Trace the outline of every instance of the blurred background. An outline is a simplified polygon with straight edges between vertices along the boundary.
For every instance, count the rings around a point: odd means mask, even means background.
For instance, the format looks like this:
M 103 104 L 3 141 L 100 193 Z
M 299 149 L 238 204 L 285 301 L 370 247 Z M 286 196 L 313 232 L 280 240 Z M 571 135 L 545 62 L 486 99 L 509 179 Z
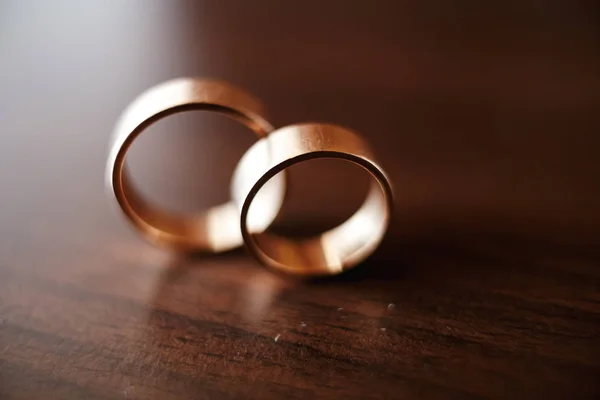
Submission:
M 365 134 L 394 182 L 397 205 L 392 235 L 434 226 L 443 229 L 486 229 L 543 233 L 571 231 L 593 239 L 600 228 L 600 163 L 596 160 L 600 141 L 600 66 L 598 8 L 591 2 L 532 1 L 498 2 L 354 2 L 349 7 L 345 1 L 265 1 L 258 2 L 236 1 L 92 1 L 5 1 L 0 4 L 0 125 L 2 133 L 0 177 L 3 189 L 3 223 L 25 230 L 29 219 L 59 220 L 77 214 L 82 227 L 96 231 L 101 223 L 120 229 L 109 213 L 103 187 L 103 171 L 110 132 L 121 111 L 139 92 L 162 81 L 181 76 L 216 77 L 245 88 L 263 100 L 276 127 L 304 121 L 333 122 Z M 182 211 L 194 211 L 227 199 L 229 179 L 238 158 L 255 140 L 251 132 L 221 116 L 200 112 L 179 115 L 156 124 L 136 142 L 128 161 L 144 192 L 163 205 Z M 283 223 L 334 224 L 352 213 L 364 194 L 367 177 L 343 162 L 313 162 L 295 168 Z M 47 208 L 24 207 L 43 198 Z

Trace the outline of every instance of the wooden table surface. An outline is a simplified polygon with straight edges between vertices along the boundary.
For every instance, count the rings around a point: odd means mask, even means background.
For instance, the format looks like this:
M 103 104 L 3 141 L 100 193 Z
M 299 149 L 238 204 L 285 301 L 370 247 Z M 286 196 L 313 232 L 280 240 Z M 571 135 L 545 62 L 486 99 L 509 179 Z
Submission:
M 354 1 L 0 1 L 0 399 L 134 399 L 419 398 L 600 399 L 600 36 L 598 7 L 589 2 L 519 1 L 488 2 Z M 218 256 L 180 257 L 158 249 L 139 238 L 110 204 L 102 180 L 109 136 L 120 111 L 142 90 L 179 75 L 223 78 L 250 90 L 267 104 L 275 126 L 306 121 L 327 121 L 351 127 L 368 137 L 396 186 L 396 208 L 391 229 L 379 250 L 358 269 L 335 279 L 299 283 L 266 271 L 242 250 Z M 156 201 L 182 211 L 195 211 L 228 198 L 229 179 L 238 158 L 255 139 L 236 123 L 208 113 L 190 113 L 158 123 L 136 142 L 129 161 L 140 186 Z M 345 163 L 314 162 L 293 169 L 289 201 L 279 227 L 293 233 L 318 229 L 343 220 L 361 200 L 365 179 Z

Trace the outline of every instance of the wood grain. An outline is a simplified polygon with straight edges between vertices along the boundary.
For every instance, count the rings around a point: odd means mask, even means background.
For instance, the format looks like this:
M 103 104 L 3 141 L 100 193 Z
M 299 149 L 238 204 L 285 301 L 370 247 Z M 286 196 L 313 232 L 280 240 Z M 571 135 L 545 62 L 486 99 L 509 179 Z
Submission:
M 600 397 L 600 169 L 596 149 L 600 147 L 600 63 L 597 8 L 584 2 L 463 2 L 231 1 L 169 2 L 141 1 L 121 2 L 1 2 L 0 15 L 0 399 L 144 399 L 407 398 L 592 399 Z M 368 137 L 395 184 L 397 199 L 393 225 L 381 248 L 361 267 L 335 279 L 299 283 L 266 271 L 241 250 L 218 256 L 178 256 L 156 249 L 139 239 L 108 203 L 102 180 L 109 134 L 121 110 L 138 93 L 157 82 L 183 75 L 219 77 L 247 88 L 265 101 L 276 125 L 319 120 L 347 125 Z M 234 162 L 254 140 L 234 123 L 208 114 L 175 117 L 152 127 L 133 150 L 133 170 L 149 196 L 173 207 L 191 211 L 225 199 Z M 359 202 L 365 185 L 347 165 L 315 163 L 293 170 L 290 198 L 279 228 L 296 234 L 343 220 Z

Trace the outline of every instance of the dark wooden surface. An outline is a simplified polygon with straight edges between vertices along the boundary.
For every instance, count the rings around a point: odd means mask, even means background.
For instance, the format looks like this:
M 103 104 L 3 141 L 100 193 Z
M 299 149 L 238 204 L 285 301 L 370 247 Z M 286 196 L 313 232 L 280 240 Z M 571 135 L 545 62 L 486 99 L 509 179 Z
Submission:
M 436 399 L 473 398 L 598 398 L 600 394 L 600 112 L 600 65 L 598 9 L 592 2 L 524 1 L 507 2 L 263 1 L 92 1 L 0 1 L 0 399 L 129 399 L 412 398 Z M 397 196 L 393 226 L 377 253 L 357 270 L 336 279 L 301 284 L 269 273 L 241 251 L 214 257 L 179 258 L 141 241 L 110 206 L 102 183 L 108 137 L 119 113 L 134 96 L 153 84 L 182 75 L 213 76 L 244 86 L 266 102 L 276 126 L 313 119 L 346 125 L 368 136 L 394 182 Z M 149 196 L 172 207 L 189 211 L 227 199 L 228 180 L 237 159 L 254 139 L 234 123 L 208 114 L 174 117 L 151 128 L 132 149 L 131 166 Z M 348 166 L 316 162 L 293 170 L 291 194 L 281 227 L 293 233 L 340 221 L 357 205 L 365 185 Z

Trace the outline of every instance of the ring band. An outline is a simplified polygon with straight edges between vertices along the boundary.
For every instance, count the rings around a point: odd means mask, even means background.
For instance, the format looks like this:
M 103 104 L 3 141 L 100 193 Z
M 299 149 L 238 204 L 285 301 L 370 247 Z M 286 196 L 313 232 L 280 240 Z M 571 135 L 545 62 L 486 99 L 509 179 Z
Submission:
M 232 197 L 238 206 L 241 216 L 241 232 L 247 247 L 263 264 L 280 271 L 300 276 L 334 275 L 353 267 L 370 255 L 380 243 L 388 226 L 392 210 L 393 196 L 390 182 L 382 168 L 378 165 L 373 154 L 365 140 L 355 133 L 337 126 L 320 124 L 301 124 L 278 129 L 256 143 L 245 153 L 235 170 L 232 183 Z M 318 236 L 301 240 L 292 240 L 255 229 L 249 222 L 256 218 L 253 214 L 261 208 L 254 202 L 266 183 L 277 177 L 279 173 L 294 164 L 316 158 L 334 158 L 353 162 L 367 170 L 373 179 L 365 201 L 358 211 L 342 224 Z
M 240 122 L 250 129 L 261 139 L 274 129 L 265 118 L 262 104 L 250 95 L 241 90 L 221 81 L 187 78 L 181 78 L 160 84 L 141 94 L 123 113 L 117 124 L 112 138 L 107 165 L 107 183 L 120 208 L 137 229 L 153 243 L 180 250 L 207 251 L 219 252 L 234 248 L 242 244 L 242 237 L 239 228 L 239 216 L 235 204 L 231 202 L 216 206 L 197 216 L 186 217 L 165 211 L 154 206 L 141 197 L 134 186 L 125 166 L 126 153 L 136 137 L 150 125 L 160 119 L 176 113 L 193 110 L 205 110 L 218 112 Z M 264 229 L 273 221 L 281 206 L 285 192 L 285 177 L 275 181 L 259 201 L 264 211 L 254 223 L 255 228 L 259 230 Z

